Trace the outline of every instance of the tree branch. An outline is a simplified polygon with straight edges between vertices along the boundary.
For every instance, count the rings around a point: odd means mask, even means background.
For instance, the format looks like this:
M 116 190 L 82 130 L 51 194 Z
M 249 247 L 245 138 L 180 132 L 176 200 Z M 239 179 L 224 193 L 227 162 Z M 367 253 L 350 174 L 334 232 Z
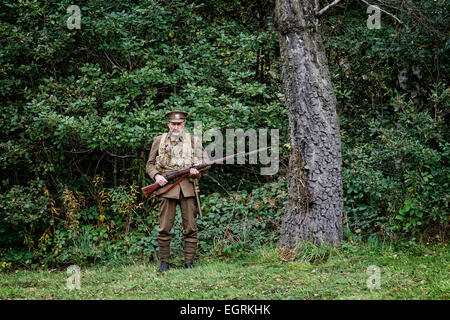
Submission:
M 133 158 L 137 156 L 138 155 L 126 155 L 122 156 L 114 154 L 106 150 L 103 151 L 105 152 L 109 155 L 113 157 L 120 158 Z
M 330 8 L 334 6 L 340 2 L 342 1 L 340 0 L 337 0 L 333 1 L 333 2 L 329 4 L 318 12 L 316 15 L 316 16 L 320 16 L 326 11 Z
M 108 55 L 106 51 L 103 51 L 103 52 L 112 65 L 118 69 L 121 69 L 119 70 L 124 71 L 124 68 L 119 65 L 115 64 Z
M 403 22 L 398 18 L 396 16 L 381 8 L 377 5 L 376 4 L 372 4 L 364 0 L 360 0 L 364 3 L 369 6 L 377 6 L 380 10 L 381 11 L 395 19 L 395 20 L 401 24 L 403 24 Z M 319 11 L 317 12 L 316 16 L 320 16 L 329 9 L 334 6 L 338 4 L 342 0 L 335 0 Z M 316 4 L 317 6 L 317 1 Z

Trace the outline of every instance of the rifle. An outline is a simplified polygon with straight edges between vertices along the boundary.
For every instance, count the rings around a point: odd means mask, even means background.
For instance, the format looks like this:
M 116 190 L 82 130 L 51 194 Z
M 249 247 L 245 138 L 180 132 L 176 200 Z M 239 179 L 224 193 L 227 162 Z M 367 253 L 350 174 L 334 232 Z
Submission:
M 210 165 L 222 163 L 227 160 L 238 156 L 243 154 L 247 155 L 267 149 L 272 147 L 266 147 L 246 153 L 245 151 L 234 154 L 218 159 L 210 161 L 179 170 L 174 171 L 163 175 L 166 180 L 170 183 L 178 178 L 178 181 L 181 181 L 181 179 L 189 175 L 190 169 L 194 168 L 201 172 L 207 169 Z M 163 188 L 156 182 L 152 184 L 141 188 L 146 198 L 151 194 L 160 188 Z

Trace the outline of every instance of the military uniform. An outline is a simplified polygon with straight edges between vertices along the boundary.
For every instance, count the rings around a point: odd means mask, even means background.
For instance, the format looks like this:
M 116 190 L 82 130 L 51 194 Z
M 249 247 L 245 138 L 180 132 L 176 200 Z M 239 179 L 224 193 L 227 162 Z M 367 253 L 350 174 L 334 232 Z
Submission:
M 170 257 L 170 242 L 173 235 L 171 232 L 174 222 L 177 204 L 180 206 L 182 214 L 185 264 L 192 264 L 197 249 L 198 237 L 197 221 L 196 220 L 198 210 L 195 195 L 194 187 L 188 176 L 169 191 L 166 191 L 172 187 L 172 183 L 168 183 L 154 193 L 158 196 L 159 207 L 160 211 L 158 233 L 158 238 L 160 261 L 169 263 Z M 153 180 L 157 174 L 163 175 L 167 172 L 187 168 L 195 164 L 202 163 L 209 161 L 207 154 L 202 146 L 200 138 L 192 134 L 185 132 L 178 136 L 171 135 L 169 132 L 158 136 L 154 139 L 146 166 L 146 171 Z M 188 114 L 180 111 L 174 111 L 166 114 L 171 122 L 183 122 Z

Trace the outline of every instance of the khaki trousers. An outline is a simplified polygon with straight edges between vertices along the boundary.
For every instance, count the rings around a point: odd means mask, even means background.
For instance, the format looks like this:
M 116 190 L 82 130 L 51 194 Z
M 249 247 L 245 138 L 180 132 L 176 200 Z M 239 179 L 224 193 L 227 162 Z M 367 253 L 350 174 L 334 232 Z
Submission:
M 193 263 L 198 241 L 198 231 L 196 218 L 197 216 L 197 206 L 195 197 L 184 197 L 181 191 L 179 199 L 173 199 L 161 197 L 158 198 L 160 211 L 158 233 L 159 253 L 161 262 L 169 262 L 170 258 L 170 240 L 174 235 L 171 231 L 174 224 L 176 209 L 176 204 L 180 205 L 182 216 L 185 263 Z

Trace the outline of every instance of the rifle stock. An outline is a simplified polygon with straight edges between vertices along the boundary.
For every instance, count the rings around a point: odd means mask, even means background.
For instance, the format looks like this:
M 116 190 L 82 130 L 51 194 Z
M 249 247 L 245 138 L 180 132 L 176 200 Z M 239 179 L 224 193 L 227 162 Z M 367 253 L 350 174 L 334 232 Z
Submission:
M 146 198 L 160 187 L 158 183 L 154 183 L 152 184 L 142 188 L 141 189 L 143 192 Z

